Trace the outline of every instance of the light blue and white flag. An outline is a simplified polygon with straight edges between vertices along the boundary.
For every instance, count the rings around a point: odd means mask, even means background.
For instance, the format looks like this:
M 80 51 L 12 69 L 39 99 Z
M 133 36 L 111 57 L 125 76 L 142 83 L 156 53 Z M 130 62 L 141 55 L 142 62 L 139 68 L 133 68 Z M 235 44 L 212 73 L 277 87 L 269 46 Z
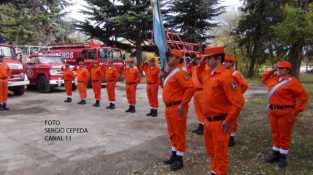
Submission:
M 153 27 L 154 41 L 158 48 L 160 57 L 161 67 L 163 69 L 165 68 L 166 60 L 167 43 L 165 33 L 163 22 L 160 10 L 160 5 L 159 0 L 151 0 L 151 3 L 153 11 Z

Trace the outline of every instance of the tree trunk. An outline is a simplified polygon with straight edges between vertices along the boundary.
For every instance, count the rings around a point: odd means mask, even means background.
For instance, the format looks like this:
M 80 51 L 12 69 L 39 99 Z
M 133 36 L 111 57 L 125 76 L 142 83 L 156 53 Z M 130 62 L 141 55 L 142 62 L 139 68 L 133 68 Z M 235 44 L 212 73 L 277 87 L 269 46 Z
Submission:
M 295 77 L 299 77 L 300 70 L 301 64 L 303 58 L 302 45 L 297 43 L 295 43 L 291 46 L 290 50 L 290 54 L 289 61 L 292 65 L 292 72 L 291 70 L 292 75 L 297 76 Z
M 258 45 L 256 44 L 252 50 L 252 53 L 249 60 L 249 65 L 247 77 L 250 78 L 254 76 L 255 74 L 255 65 L 257 61 L 257 53 Z
M 136 40 L 136 52 L 137 66 L 139 67 L 142 63 L 142 51 L 143 49 L 141 44 L 142 42 L 142 41 L 140 38 Z

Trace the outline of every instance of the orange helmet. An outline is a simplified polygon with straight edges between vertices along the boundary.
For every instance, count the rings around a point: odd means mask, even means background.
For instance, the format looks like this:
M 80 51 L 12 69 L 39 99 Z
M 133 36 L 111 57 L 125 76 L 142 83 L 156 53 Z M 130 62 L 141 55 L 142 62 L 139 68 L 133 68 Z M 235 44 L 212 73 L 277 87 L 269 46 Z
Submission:
M 205 55 L 208 56 L 213 56 L 215 55 L 224 54 L 224 50 L 225 50 L 224 46 L 218 46 L 216 47 L 209 47 L 204 50 Z
M 291 70 L 292 68 L 292 66 L 290 62 L 286 61 L 279 61 L 277 65 L 278 68 L 286 68 Z

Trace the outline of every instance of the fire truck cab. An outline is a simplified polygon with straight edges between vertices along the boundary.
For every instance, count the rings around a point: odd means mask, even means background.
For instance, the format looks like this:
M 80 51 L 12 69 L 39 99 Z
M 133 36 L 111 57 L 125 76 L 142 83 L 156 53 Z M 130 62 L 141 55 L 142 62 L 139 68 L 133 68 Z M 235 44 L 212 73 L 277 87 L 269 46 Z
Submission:
M 63 72 L 62 68 L 64 67 L 64 59 L 61 55 L 53 53 L 48 53 L 42 52 L 44 53 L 36 53 L 31 55 L 28 62 L 24 65 L 28 79 L 29 79 L 31 85 L 36 87 L 39 92 L 46 93 L 51 92 L 52 89 L 58 87 L 62 87 L 64 84 Z
M 1 44 L 0 42 L 0 59 L 1 59 L 8 65 L 11 72 L 11 76 L 9 78 L 8 82 L 9 90 L 13 92 L 14 92 L 15 95 L 23 95 L 25 91 L 26 87 L 29 83 L 29 82 L 26 75 L 24 70 L 23 65 L 16 57 L 15 49 L 12 45 L 6 44 Z
M 69 63 L 72 65 L 78 65 L 80 61 L 84 61 L 87 67 L 90 67 L 92 63 L 96 61 L 102 64 L 107 64 L 107 62 L 108 58 L 112 58 L 117 69 L 121 72 L 123 68 L 124 64 L 124 57 L 120 49 L 116 48 L 108 47 L 104 47 L 101 43 L 91 40 L 86 43 L 75 44 L 67 45 L 57 45 L 49 46 L 49 51 L 50 53 L 54 53 L 61 54 L 67 61 Z

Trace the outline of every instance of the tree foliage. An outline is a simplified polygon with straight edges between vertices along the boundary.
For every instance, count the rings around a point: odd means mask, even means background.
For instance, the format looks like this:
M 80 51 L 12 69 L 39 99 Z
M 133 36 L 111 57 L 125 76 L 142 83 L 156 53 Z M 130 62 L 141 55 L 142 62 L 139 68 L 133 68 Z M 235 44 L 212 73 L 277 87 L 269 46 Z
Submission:
M 68 3 L 64 0 L 29 0 L 25 1 L 19 0 L 15 0 L 11 1 L 1 1 L 0 6 L 0 12 L 1 10 L 0 19 L 0 34 L 7 38 L 10 41 L 14 42 L 18 44 L 47 44 L 51 42 L 56 40 L 60 36 L 59 29 L 64 29 L 64 22 L 62 18 L 65 14 L 61 12 Z
M 165 17 L 166 25 L 172 30 L 182 33 L 185 40 L 192 42 L 203 42 L 212 37 L 208 32 L 219 25 L 215 18 L 224 12 L 224 7 L 219 5 L 219 0 L 174 0 L 172 1 L 166 1 L 163 12 L 165 13 Z
M 152 12 L 150 8 L 150 1 L 146 0 L 122 0 L 117 2 L 110 0 L 87 0 L 88 5 L 87 10 L 82 11 L 90 17 L 87 20 L 77 25 L 79 29 L 91 37 L 100 39 L 101 40 L 108 44 L 112 43 L 117 42 L 117 38 L 124 38 L 136 46 L 136 54 L 138 63 L 142 62 L 141 61 L 141 57 L 142 47 L 143 43 L 148 36 L 148 32 L 151 27 L 152 19 Z

